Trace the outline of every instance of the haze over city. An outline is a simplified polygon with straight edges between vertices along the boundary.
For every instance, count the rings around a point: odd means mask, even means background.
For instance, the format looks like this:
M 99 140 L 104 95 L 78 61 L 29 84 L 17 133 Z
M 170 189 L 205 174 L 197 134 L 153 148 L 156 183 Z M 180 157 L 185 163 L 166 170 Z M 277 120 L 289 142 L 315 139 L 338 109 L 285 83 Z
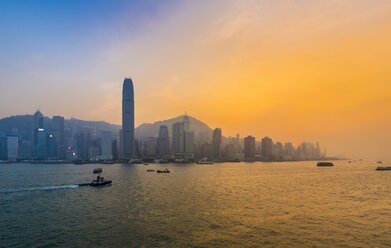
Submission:
M 135 125 L 168 119 L 186 112 L 213 127 L 221 127 L 225 136 L 233 136 L 239 132 L 242 137 L 252 135 L 259 139 L 268 135 L 277 140 L 298 143 L 304 141 L 319 142 L 327 148 L 328 154 L 356 158 L 389 160 L 391 147 L 391 74 L 388 63 L 391 53 L 391 3 L 387 1 L 348 1 L 200 1 L 116 1 L 72 2 L 45 1 L 16 4 L 6 1 L 0 2 L 0 118 L 13 115 L 32 114 L 38 108 L 48 116 L 59 115 L 87 120 L 102 120 L 116 124 L 121 124 L 121 94 L 123 77 L 133 77 L 135 90 Z

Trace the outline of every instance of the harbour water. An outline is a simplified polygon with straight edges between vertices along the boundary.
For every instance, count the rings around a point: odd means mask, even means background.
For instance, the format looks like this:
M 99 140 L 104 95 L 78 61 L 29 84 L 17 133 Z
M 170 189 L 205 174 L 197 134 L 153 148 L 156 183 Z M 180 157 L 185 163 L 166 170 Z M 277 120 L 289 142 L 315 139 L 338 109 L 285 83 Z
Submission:
M 316 162 L 250 163 L 225 163 L 209 165 L 185 164 L 160 164 L 140 165 L 116 164 L 107 165 L 39 164 L 0 164 L 0 247 L 391 247 L 391 171 L 375 171 L 377 164 L 373 162 L 358 162 L 336 161 L 334 167 L 321 168 L 316 166 Z M 98 166 L 102 167 L 106 178 L 114 181 L 112 186 L 100 188 L 78 187 L 77 184 L 91 181 L 93 177 L 92 170 Z M 172 172 L 168 174 L 147 173 L 146 169 L 162 169 L 167 168 Z

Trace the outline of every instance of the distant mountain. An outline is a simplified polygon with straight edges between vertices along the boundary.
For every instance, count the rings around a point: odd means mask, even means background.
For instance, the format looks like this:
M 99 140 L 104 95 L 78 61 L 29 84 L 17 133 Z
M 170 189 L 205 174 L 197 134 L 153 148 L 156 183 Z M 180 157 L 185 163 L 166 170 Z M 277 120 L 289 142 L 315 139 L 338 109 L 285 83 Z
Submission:
M 158 137 L 160 124 L 161 125 L 167 125 L 170 137 L 171 135 L 172 129 L 172 125 L 175 123 L 183 120 L 184 115 L 182 115 L 177 117 L 162 121 L 158 121 L 153 123 L 146 123 L 142 124 L 135 129 L 135 138 L 137 139 L 141 139 L 149 137 Z M 196 133 L 196 134 L 204 132 L 212 132 L 212 129 L 206 124 L 194 118 L 195 117 L 188 116 L 190 121 L 190 129 Z

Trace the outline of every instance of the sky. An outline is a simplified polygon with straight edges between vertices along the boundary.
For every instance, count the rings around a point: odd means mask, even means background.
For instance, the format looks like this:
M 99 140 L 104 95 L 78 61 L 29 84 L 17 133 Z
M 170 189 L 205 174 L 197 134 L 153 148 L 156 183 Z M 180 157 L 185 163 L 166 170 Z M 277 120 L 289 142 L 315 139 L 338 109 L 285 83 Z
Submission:
M 125 76 L 134 79 L 136 125 L 172 118 L 185 112 L 213 127 L 222 127 L 224 137 L 238 133 L 242 136 L 253 135 L 258 140 L 268 135 L 276 141 L 298 143 L 319 141 L 327 150 L 329 155 L 344 155 L 350 158 L 391 160 L 391 2 L 387 0 L 269 0 L 125 1 L 32 1 L 2 0 L 0 4 L 0 118 L 13 115 L 32 114 L 39 108 L 46 116 L 59 115 L 87 120 L 102 120 L 117 124 L 121 124 L 121 100 L 122 84 Z

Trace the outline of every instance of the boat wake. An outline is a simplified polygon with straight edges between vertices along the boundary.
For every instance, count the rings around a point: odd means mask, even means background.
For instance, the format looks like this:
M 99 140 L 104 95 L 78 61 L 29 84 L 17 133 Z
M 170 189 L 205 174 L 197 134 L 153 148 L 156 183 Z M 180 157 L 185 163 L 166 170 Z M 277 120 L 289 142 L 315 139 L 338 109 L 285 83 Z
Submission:
M 77 188 L 80 186 L 78 185 L 60 185 L 58 186 L 42 186 L 38 187 L 22 188 L 18 188 L 2 189 L 1 188 L 0 193 L 8 193 L 15 192 L 28 191 L 45 190 L 65 189 L 72 188 Z

